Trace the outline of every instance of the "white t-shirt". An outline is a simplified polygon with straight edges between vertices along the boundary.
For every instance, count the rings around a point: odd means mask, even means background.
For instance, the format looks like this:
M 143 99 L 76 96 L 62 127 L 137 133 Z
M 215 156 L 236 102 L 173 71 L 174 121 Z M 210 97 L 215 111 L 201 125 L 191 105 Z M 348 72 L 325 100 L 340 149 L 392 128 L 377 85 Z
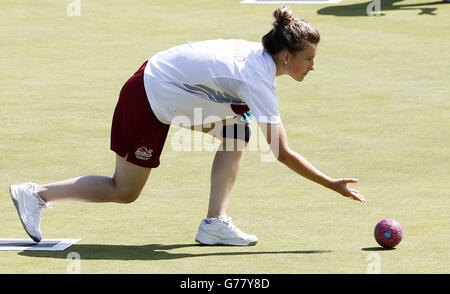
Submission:
M 236 115 L 231 108 L 231 104 L 248 106 L 258 122 L 275 123 L 281 123 L 275 87 L 276 66 L 271 56 L 263 50 L 262 44 L 243 40 L 227 40 L 220 39 L 196 42 L 189 42 L 158 53 L 149 59 L 144 72 L 144 85 L 151 106 L 157 118 L 162 122 L 167 124 L 174 123 L 189 126 L 203 124 L 224 119 Z

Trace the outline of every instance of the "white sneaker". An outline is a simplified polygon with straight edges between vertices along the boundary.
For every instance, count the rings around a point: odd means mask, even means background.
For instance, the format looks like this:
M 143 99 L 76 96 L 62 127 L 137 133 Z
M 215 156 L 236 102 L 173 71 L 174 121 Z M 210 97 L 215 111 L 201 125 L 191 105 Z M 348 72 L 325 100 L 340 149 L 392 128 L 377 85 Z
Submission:
M 19 215 L 20 220 L 25 230 L 30 237 L 36 242 L 40 242 L 42 238 L 40 230 L 41 214 L 43 208 L 49 208 L 52 206 L 50 204 L 45 202 L 35 191 L 36 184 L 32 183 L 25 183 L 18 185 L 11 185 L 9 189 L 11 197 Z
M 250 246 L 254 245 L 258 242 L 258 238 L 256 236 L 247 234 L 243 232 L 235 226 L 232 222 L 232 218 L 226 216 L 221 216 L 211 223 L 208 224 L 205 218 L 201 221 L 195 241 L 201 244 L 206 245 L 221 245 L 244 246 Z

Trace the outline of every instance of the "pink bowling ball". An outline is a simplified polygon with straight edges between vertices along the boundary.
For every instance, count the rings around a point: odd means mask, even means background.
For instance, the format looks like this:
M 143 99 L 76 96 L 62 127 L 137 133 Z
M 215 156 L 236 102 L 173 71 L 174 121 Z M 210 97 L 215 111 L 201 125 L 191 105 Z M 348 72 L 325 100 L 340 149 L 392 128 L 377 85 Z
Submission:
M 400 224 L 395 220 L 391 218 L 387 218 L 382 220 L 376 225 L 374 233 L 375 238 L 379 245 L 385 248 L 393 248 L 401 242 L 403 234 L 403 230 Z

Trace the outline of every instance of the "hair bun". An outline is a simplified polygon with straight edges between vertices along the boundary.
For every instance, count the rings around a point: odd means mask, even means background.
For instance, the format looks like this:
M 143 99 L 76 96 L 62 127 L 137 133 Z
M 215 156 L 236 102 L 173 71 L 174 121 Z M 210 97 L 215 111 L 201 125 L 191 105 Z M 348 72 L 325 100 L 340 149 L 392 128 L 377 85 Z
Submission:
M 275 20 L 273 24 L 274 28 L 276 29 L 280 27 L 283 27 L 290 24 L 293 21 L 292 12 L 291 8 L 287 6 L 283 6 L 283 7 L 276 10 L 273 13 Z
M 277 9 L 272 13 L 275 20 L 273 23 L 273 28 L 262 37 L 262 43 L 265 51 L 266 51 L 273 57 L 282 51 L 287 50 L 291 53 L 295 53 L 303 50 L 312 44 L 318 44 L 320 40 L 320 35 L 317 29 L 305 21 L 292 16 L 292 12 L 289 6 L 282 6 L 282 8 Z

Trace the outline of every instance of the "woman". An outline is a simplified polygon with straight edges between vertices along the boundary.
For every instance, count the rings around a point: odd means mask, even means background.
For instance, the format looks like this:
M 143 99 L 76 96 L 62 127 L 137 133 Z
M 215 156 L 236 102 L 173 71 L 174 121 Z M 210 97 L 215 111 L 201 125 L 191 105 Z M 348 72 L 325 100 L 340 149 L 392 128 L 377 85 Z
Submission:
M 10 186 L 10 193 L 24 228 L 31 238 L 37 242 L 41 240 L 40 224 L 42 209 L 48 206 L 49 202 L 63 200 L 130 203 L 137 199 L 149 176 L 151 169 L 159 166 L 159 159 L 166 139 L 170 124 L 178 124 L 210 134 L 222 141 L 212 164 L 210 197 L 207 217 L 201 221 L 195 241 L 211 246 L 217 244 L 244 246 L 257 244 L 257 236 L 247 234 L 238 229 L 227 215 L 227 207 L 242 160 L 245 147 L 250 138 L 249 118 L 253 117 L 259 124 L 266 137 L 272 152 L 279 161 L 300 175 L 350 198 L 363 202 L 364 198 L 355 189 L 347 188 L 347 184 L 356 183 L 355 179 L 333 179 L 319 171 L 300 155 L 289 148 L 285 131 L 280 117 L 275 89 L 275 77 L 287 74 L 300 83 L 310 70 L 314 70 L 314 59 L 320 39 L 318 31 L 305 21 L 293 17 L 288 6 L 274 11 L 273 28 L 257 43 L 240 40 L 213 40 L 184 44 L 159 53 L 149 59 L 123 86 L 113 117 L 111 136 L 111 148 L 116 154 L 116 165 L 113 177 L 95 176 L 86 176 L 44 185 L 29 183 Z M 198 120 L 199 111 L 204 116 L 217 118 L 211 121 Z

